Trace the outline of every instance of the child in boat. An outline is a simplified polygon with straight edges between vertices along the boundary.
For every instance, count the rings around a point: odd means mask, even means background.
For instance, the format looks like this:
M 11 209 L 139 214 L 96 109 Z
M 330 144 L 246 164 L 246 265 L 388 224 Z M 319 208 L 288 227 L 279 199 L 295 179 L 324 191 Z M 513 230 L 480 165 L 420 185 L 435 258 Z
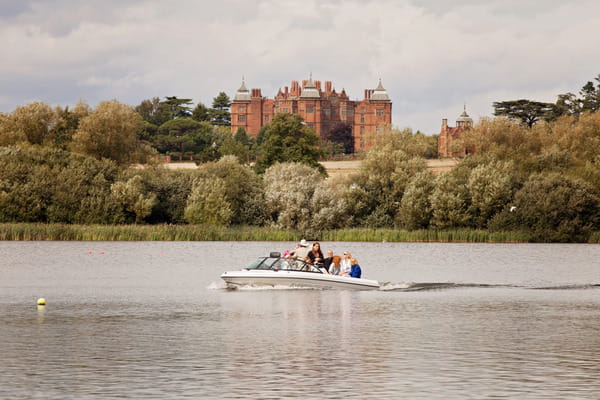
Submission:
M 350 276 L 354 278 L 361 278 L 361 272 L 362 274 L 361 268 L 356 259 L 357 258 L 351 258 L 351 267 Z

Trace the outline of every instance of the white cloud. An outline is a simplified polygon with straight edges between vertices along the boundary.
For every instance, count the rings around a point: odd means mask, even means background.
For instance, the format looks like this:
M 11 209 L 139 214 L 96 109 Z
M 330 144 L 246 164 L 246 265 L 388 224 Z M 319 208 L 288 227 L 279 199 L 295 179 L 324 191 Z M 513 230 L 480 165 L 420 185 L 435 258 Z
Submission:
M 600 56 L 595 49 L 600 48 L 600 3 L 590 0 L 530 2 L 516 1 L 471 1 L 442 2 L 431 0 L 400 1 L 384 0 L 361 1 L 273 0 L 254 1 L 230 0 L 215 2 L 190 0 L 171 3 L 156 0 L 85 2 L 70 0 L 21 2 L 7 1 L 0 6 L 0 43 L 7 43 L 0 66 L 0 111 L 9 111 L 28 101 L 43 100 L 55 104 L 73 104 L 82 97 L 93 105 L 100 101 L 115 98 L 130 104 L 155 96 L 188 97 L 209 105 L 219 91 L 234 95 L 243 74 L 249 86 L 263 88 L 263 95 L 272 96 L 292 80 L 306 79 L 311 71 L 315 79 L 332 81 L 337 90 L 344 88 L 352 98 L 362 98 L 364 88 L 373 88 L 381 77 L 394 103 L 394 125 L 438 133 L 442 117 L 452 122 L 460 113 L 464 101 L 474 119 L 491 114 L 493 101 L 521 98 L 554 101 L 557 94 L 577 90 L 599 73 Z

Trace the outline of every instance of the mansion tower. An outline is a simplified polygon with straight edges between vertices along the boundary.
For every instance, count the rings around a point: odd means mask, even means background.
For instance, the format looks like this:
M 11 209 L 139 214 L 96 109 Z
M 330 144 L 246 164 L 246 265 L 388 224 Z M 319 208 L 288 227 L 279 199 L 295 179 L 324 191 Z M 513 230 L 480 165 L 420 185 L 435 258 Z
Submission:
M 276 113 L 291 113 L 300 115 L 303 119 L 305 124 L 314 130 L 319 137 L 325 138 L 333 127 L 340 123 L 348 124 L 351 128 L 356 150 L 364 150 L 368 142 L 367 137 L 381 131 L 385 125 L 391 125 L 392 103 L 380 80 L 378 86 L 374 89 L 364 89 L 364 100 L 350 100 L 344 89 L 339 93 L 334 89 L 331 81 L 325 81 L 323 88 L 320 81 L 313 81 L 312 76 L 307 80 L 302 81 L 302 85 L 297 81 L 292 81 L 291 86 L 280 89 L 273 99 L 263 97 L 260 89 L 247 90 L 244 80 L 233 98 L 231 106 L 231 128 L 234 133 L 240 128 L 244 128 L 248 134 L 256 136 L 261 128 L 270 122 Z

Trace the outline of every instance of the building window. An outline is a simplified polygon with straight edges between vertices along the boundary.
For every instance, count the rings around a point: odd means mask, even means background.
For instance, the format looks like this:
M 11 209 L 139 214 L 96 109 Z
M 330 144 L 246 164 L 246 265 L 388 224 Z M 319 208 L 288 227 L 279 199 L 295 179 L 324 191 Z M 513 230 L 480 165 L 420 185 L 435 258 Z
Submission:
M 269 122 L 269 117 L 270 116 L 266 115 L 264 117 L 264 122 L 265 124 Z
M 381 134 L 383 130 L 382 127 L 383 126 L 377 126 L 376 128 L 376 132 L 377 134 Z
M 365 112 L 366 111 L 366 107 L 364 106 L 361 107 L 361 112 Z
M 360 132 L 361 136 L 364 135 L 365 131 L 365 127 L 363 126 L 360 127 Z
M 306 113 L 311 114 L 315 112 L 315 110 L 314 106 L 310 105 L 307 105 L 306 108 Z
M 377 109 L 376 111 L 376 115 L 379 117 L 383 117 L 385 114 L 385 110 L 383 109 Z
M 238 118 L 237 119 L 239 123 L 245 123 L 246 121 L 246 115 L 244 114 L 238 114 Z
M 360 123 L 365 123 L 365 119 L 363 114 L 361 114 L 360 117 Z
M 244 105 L 240 105 L 238 109 L 239 112 L 245 112 L 246 110 L 246 106 Z

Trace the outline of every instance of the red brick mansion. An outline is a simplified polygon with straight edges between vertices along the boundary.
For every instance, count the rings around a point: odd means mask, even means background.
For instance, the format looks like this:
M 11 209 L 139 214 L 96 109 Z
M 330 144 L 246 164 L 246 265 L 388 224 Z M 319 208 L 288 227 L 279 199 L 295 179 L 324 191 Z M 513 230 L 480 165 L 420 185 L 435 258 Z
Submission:
M 382 85 L 381 80 L 375 89 L 364 89 L 364 100 L 350 100 L 344 89 L 339 93 L 334 89 L 331 81 L 324 81 L 324 88 L 318 80 L 313 81 L 311 76 L 309 80 L 303 80 L 301 86 L 298 81 L 292 81 L 290 87 L 280 88 L 275 97 L 271 99 L 262 96 L 261 89 L 248 90 L 243 80 L 233 99 L 231 106 L 231 126 L 233 133 L 242 127 L 251 135 L 257 135 L 262 126 L 269 123 L 276 113 L 291 113 L 300 115 L 306 124 L 313 129 L 321 137 L 325 137 L 334 126 L 339 123 L 345 123 L 351 126 L 356 150 L 364 149 L 368 144 L 367 136 L 382 131 L 384 125 L 391 125 L 392 104 L 386 90 Z

